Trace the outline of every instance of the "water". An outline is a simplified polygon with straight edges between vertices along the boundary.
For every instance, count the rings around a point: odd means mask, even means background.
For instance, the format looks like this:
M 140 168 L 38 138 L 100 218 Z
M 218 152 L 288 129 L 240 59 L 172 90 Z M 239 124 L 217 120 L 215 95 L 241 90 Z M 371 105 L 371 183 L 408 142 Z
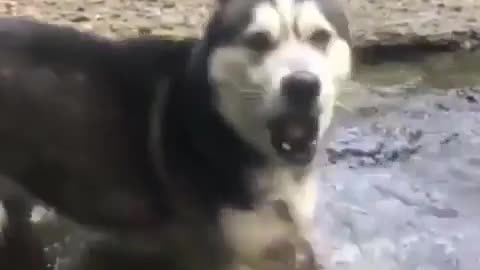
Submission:
M 480 57 L 464 54 L 452 55 L 436 55 L 415 63 L 400 62 L 360 67 L 353 83 L 349 85 L 341 98 L 341 103 L 335 123 L 330 132 L 322 165 L 323 173 L 321 189 L 325 201 L 320 204 L 317 218 L 319 226 L 318 236 L 324 245 L 326 235 L 330 235 L 327 241 L 333 250 L 329 269 L 408 270 L 480 270 L 480 134 L 480 70 L 477 65 Z

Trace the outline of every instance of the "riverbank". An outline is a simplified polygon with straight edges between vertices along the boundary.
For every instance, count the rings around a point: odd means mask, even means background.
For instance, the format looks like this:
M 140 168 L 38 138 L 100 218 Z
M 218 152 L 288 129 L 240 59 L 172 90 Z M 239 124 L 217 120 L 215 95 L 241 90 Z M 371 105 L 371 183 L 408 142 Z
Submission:
M 472 0 L 349 0 L 352 33 L 355 46 L 361 50 L 375 54 L 408 49 L 410 53 L 417 50 L 440 51 L 464 49 L 470 50 L 480 47 L 480 2 Z M 143 34 L 153 34 L 177 38 L 199 36 L 213 7 L 213 0 L 69 0 L 58 1 L 52 0 L 0 0 L 0 14 L 23 16 L 30 16 L 43 21 L 72 25 L 80 29 L 92 31 L 112 37 L 122 37 Z

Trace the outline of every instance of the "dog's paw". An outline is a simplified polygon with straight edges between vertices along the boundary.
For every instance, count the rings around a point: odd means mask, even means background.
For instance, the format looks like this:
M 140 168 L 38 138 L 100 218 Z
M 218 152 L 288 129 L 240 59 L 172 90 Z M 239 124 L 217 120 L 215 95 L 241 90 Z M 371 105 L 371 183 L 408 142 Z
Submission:
M 266 247 L 262 254 L 263 257 L 269 266 L 264 269 L 273 269 L 298 270 L 315 270 L 322 269 L 321 265 L 318 264 L 312 247 L 309 242 L 300 238 L 298 239 L 284 239 L 276 240 Z M 271 268 L 271 266 L 275 266 L 275 268 Z

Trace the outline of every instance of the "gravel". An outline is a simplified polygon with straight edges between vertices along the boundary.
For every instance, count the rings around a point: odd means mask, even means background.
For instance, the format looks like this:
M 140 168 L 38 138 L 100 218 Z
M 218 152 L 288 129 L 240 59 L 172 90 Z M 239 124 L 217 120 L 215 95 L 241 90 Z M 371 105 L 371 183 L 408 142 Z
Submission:
M 79 29 L 95 31 L 101 34 L 113 37 L 122 37 L 143 34 L 153 34 L 177 38 L 194 36 L 199 37 L 203 27 L 214 5 L 214 0 L 65 0 L 61 1 L 49 0 L 0 0 L 0 13 L 9 15 L 28 16 L 45 21 L 62 24 L 73 25 Z M 408 45 L 447 46 L 457 48 L 469 49 L 476 48 L 479 44 L 480 22 L 480 2 L 473 0 L 349 0 L 352 30 L 355 45 L 361 48 L 379 46 L 397 46 Z

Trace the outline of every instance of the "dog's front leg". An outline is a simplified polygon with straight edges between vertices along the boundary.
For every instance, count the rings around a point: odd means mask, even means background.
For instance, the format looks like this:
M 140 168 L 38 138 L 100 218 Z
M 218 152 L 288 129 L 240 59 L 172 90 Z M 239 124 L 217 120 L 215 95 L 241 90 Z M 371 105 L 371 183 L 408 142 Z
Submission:
M 274 270 L 312 270 L 316 269 L 314 254 L 309 242 L 305 240 L 295 223 L 293 223 L 291 218 L 287 218 L 281 206 L 276 202 L 272 202 L 263 205 L 253 210 L 243 210 L 225 209 L 222 214 L 221 219 L 221 224 L 224 232 L 228 247 L 232 248 L 234 261 L 235 269 Z
M 320 177 L 318 170 L 312 169 L 299 178 L 284 178 L 276 184 L 277 190 L 270 199 L 276 202 L 277 212 L 284 213 L 283 216 L 287 213 L 298 230 L 298 234 L 312 246 L 315 247 L 315 257 L 319 264 L 327 268 L 333 252 L 328 232 L 328 217 L 324 210 L 325 204 L 328 194 L 324 192 L 325 190 Z M 317 220 L 317 213 L 321 214 Z

